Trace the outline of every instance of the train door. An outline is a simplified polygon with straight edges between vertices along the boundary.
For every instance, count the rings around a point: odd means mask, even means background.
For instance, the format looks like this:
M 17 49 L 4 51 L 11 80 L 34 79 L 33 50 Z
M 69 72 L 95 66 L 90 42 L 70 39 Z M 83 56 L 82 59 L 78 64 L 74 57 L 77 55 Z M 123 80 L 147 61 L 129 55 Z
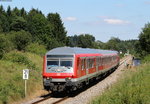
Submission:
M 86 58 L 86 74 L 88 77 L 89 71 L 89 69 L 88 71 L 89 67 L 89 58 Z
M 81 75 L 81 60 L 82 59 L 78 58 L 77 63 L 77 76 L 80 77 Z
M 81 59 L 81 75 L 84 76 L 86 75 L 86 62 L 85 64 L 86 58 L 84 57 L 82 58 Z

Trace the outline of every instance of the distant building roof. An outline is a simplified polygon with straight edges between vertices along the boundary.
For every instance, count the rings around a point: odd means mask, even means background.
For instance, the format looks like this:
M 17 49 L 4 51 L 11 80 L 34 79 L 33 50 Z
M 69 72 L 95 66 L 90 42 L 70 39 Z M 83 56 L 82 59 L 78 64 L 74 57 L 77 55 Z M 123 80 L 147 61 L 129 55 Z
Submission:
M 119 52 L 115 51 L 106 50 L 96 49 L 85 48 L 73 47 L 57 47 L 59 48 L 55 48 L 47 52 L 46 55 L 66 55 L 81 54 L 97 54 L 95 53 L 100 54 L 110 54 L 115 53 L 113 54 L 117 53 L 116 54 Z

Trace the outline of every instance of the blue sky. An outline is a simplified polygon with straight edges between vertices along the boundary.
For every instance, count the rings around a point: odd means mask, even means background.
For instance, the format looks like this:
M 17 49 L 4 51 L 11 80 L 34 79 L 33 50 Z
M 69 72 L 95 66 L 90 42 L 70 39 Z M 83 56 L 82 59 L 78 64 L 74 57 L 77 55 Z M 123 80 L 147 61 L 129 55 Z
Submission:
M 12 2 L 0 1 L 0 4 L 4 6 L 5 10 L 9 4 L 12 8 L 16 7 L 20 8 L 24 7 L 28 12 L 31 8 L 37 8 L 42 11 L 45 15 L 52 12 L 55 13 L 55 12 L 59 13 L 66 29 L 68 31 L 68 35 L 72 35 L 76 34 L 78 35 L 83 33 L 83 34 L 87 33 L 93 35 L 96 39 L 104 42 L 108 41 L 111 37 L 117 37 L 121 39 L 122 40 L 134 39 L 138 39 L 138 36 L 145 24 L 149 22 L 150 20 L 150 12 L 149 14 L 150 6 L 150 0 L 12 0 Z

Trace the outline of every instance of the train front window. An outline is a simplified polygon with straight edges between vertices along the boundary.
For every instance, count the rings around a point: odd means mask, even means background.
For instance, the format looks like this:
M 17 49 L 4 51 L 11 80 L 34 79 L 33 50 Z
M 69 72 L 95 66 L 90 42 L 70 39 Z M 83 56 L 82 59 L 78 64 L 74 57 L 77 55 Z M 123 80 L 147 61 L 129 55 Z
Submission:
M 59 66 L 59 60 L 51 60 L 47 61 L 47 66 L 50 67 Z
M 60 60 L 60 66 L 71 67 L 72 67 L 72 60 Z

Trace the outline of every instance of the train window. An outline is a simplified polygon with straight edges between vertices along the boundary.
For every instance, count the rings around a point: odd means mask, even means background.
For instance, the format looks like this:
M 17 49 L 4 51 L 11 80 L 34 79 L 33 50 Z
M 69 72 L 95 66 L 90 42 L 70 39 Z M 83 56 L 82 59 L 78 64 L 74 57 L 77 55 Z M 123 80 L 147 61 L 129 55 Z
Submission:
M 106 61 L 106 57 L 103 57 L 103 65 L 105 65 Z
M 89 59 L 89 64 L 88 62 L 89 66 L 88 68 L 91 68 L 91 59 Z
M 101 58 L 99 56 L 98 61 L 100 67 L 101 65 Z
M 92 64 L 91 66 L 93 69 L 94 65 L 94 59 L 93 57 L 91 64 Z
M 86 69 L 86 59 L 84 59 L 84 69 Z
M 96 61 L 96 66 L 99 66 L 99 58 L 97 56 Z
M 103 56 L 101 59 L 101 65 L 103 65 Z
M 82 59 L 81 62 L 81 69 L 84 70 L 84 65 L 85 59 Z
M 104 65 L 104 57 L 102 57 L 102 65 Z
M 47 63 L 48 68 L 50 65 L 50 67 L 55 66 L 59 66 L 59 60 L 48 60 Z
M 86 67 L 88 70 L 89 66 L 89 59 L 86 59 Z
M 69 60 L 65 59 L 61 59 L 60 62 L 60 66 L 71 67 L 72 67 L 72 60 L 67 59 Z
M 94 59 L 90 58 L 89 61 L 88 65 L 89 63 L 89 67 L 87 68 L 93 68 L 94 66 Z
M 114 62 L 116 60 L 116 56 L 114 56 L 113 58 Z
M 87 59 L 86 63 L 86 67 L 88 70 L 89 66 L 89 59 Z
M 110 57 L 108 57 L 108 62 L 106 63 L 110 64 Z
M 106 65 L 107 61 L 107 57 L 105 57 L 105 61 L 104 65 Z

